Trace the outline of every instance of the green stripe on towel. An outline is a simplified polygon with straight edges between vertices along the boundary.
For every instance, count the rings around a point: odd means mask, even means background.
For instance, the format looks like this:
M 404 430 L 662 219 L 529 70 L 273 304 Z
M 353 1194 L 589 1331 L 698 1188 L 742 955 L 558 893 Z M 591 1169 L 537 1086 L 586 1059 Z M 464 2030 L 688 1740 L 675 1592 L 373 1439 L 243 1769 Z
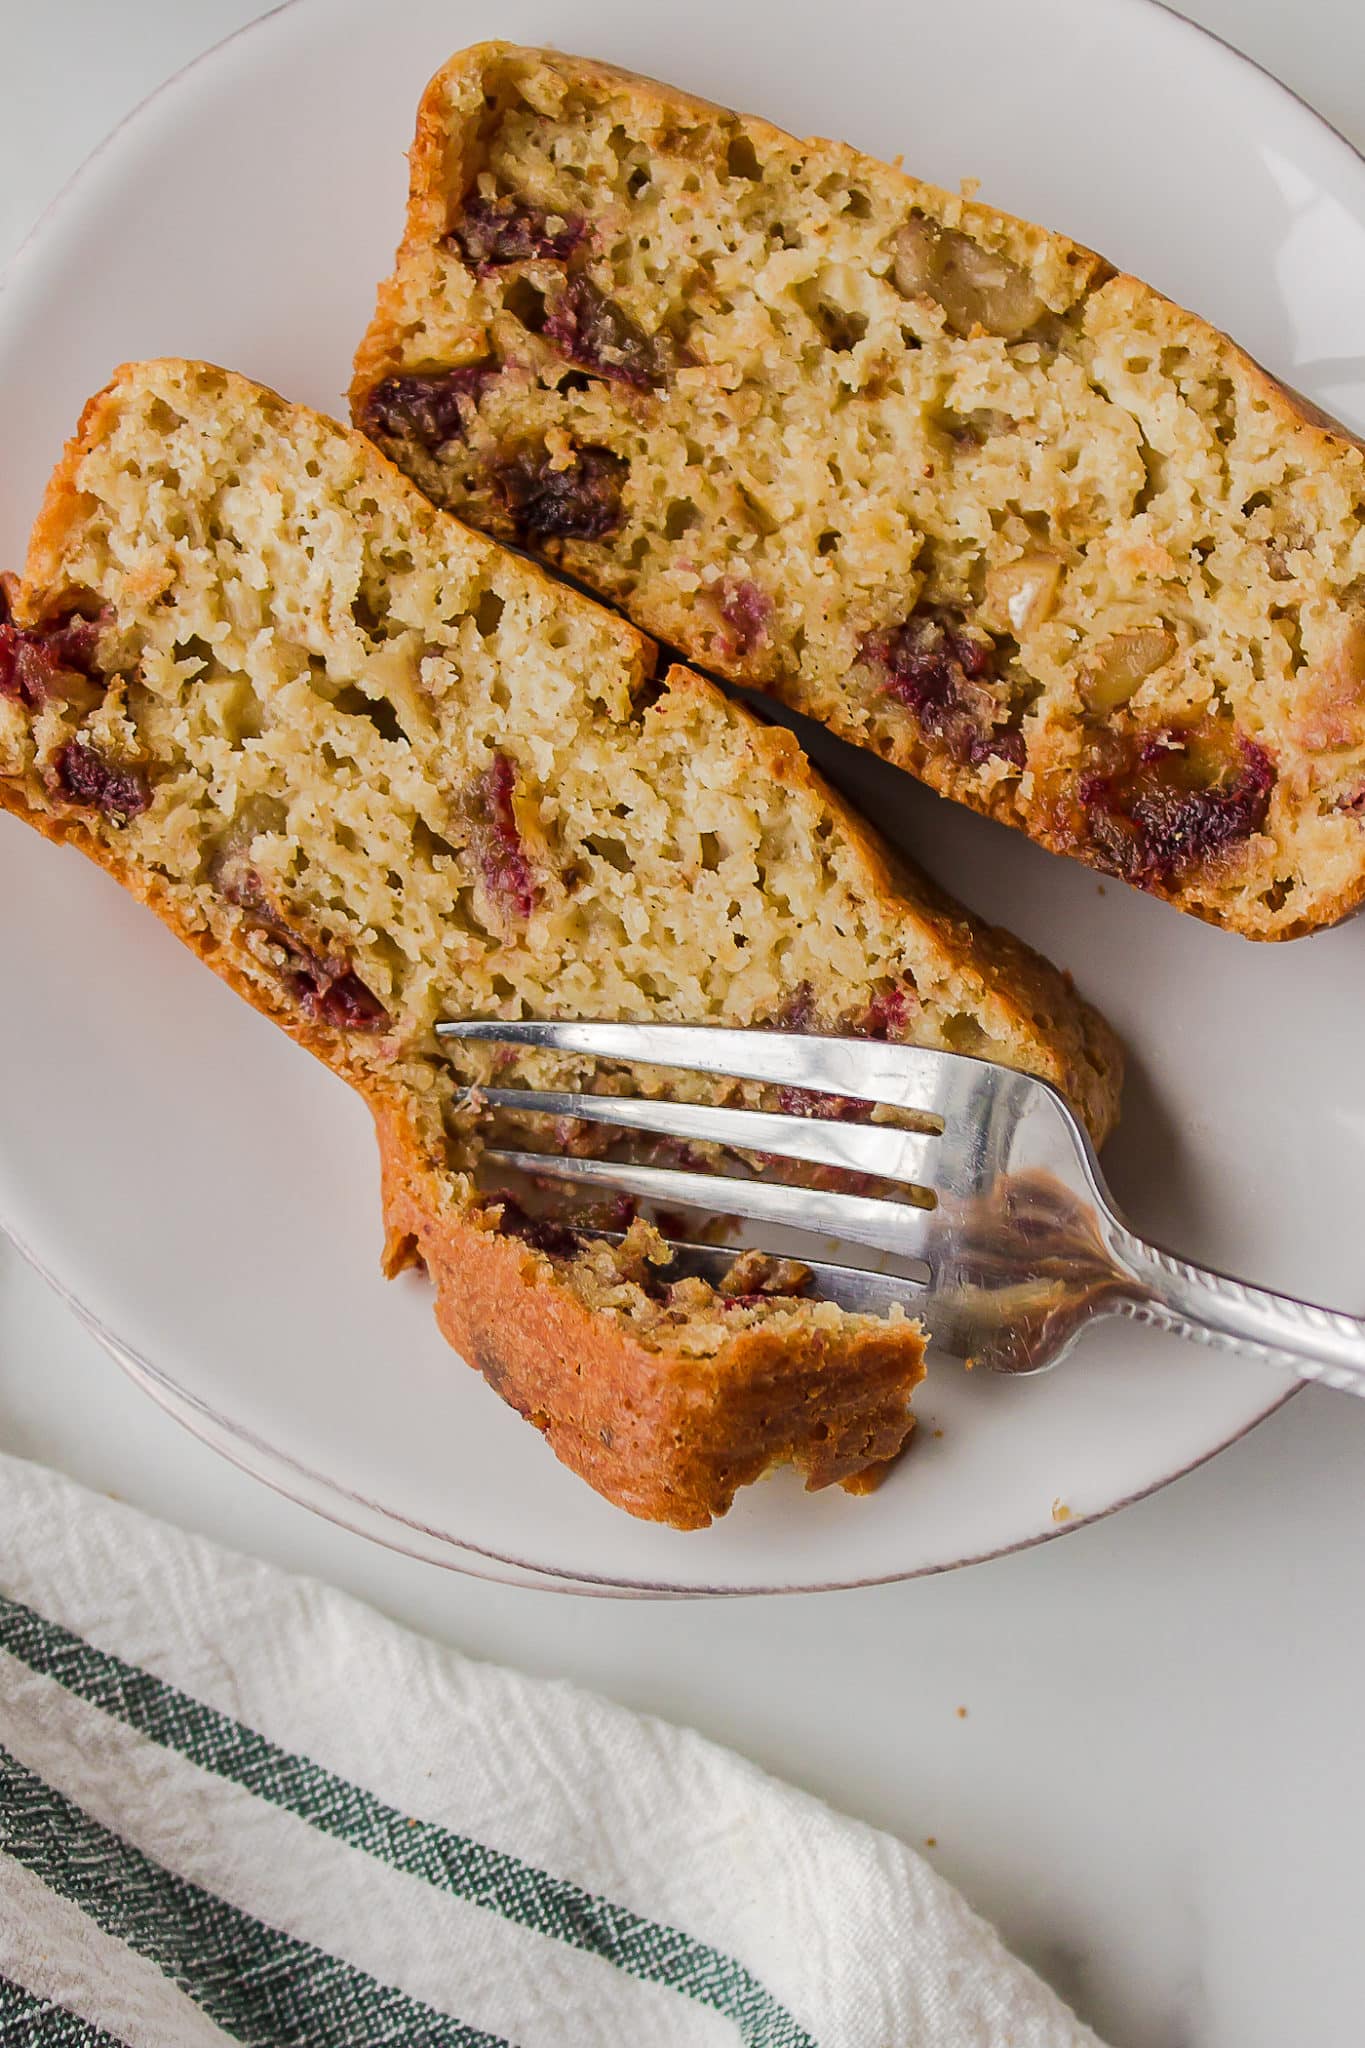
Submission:
M 277 1747 L 251 1728 L 147 1672 L 123 1661 L 19 1603 L 0 1598 L 0 1647 L 78 1696 L 164 1746 L 376 1859 L 534 1931 L 604 1958 L 638 1979 L 663 1985 L 733 2021 L 746 2048 L 817 2048 L 816 2042 L 741 1963 L 723 1952 L 500 1851 L 430 1822 L 407 1817 L 365 1789 L 298 1755 Z
M 152 1860 L 127 1841 L 105 1828 L 0 1747 L 0 1851 L 12 1857 L 112 1936 L 152 1962 L 223 2030 L 248 2043 L 288 2042 L 296 2048 L 450 2048 L 512 2048 L 505 2040 L 471 2028 L 327 1953 L 266 1924 Z
M 84 2019 L 67 2008 L 31 1992 L 8 1977 L 0 1975 L 0 2048 L 128 2048 L 121 2038 Z

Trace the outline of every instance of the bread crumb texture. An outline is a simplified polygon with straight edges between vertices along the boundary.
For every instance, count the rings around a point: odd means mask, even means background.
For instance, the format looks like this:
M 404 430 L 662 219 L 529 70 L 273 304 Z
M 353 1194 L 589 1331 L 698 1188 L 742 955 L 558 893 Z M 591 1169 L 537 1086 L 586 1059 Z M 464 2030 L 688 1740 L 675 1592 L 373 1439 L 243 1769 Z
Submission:
M 419 114 L 406 238 L 357 359 L 354 416 L 436 501 L 560 564 L 707 668 L 764 689 L 952 795 L 1108 872 L 1254 938 L 1291 937 L 1340 918 L 1365 894 L 1365 470 L 1360 446 L 1280 387 L 1219 333 L 1068 240 L 915 180 L 833 142 L 800 142 L 767 125 L 588 61 L 490 43 L 459 55 L 430 85 Z
M 684 669 L 654 684 L 651 645 L 626 623 L 436 510 L 360 436 L 204 364 L 130 365 L 90 406 L 49 490 L 21 587 L 8 578 L 0 611 L 0 802 L 109 867 L 226 977 L 361 1090 L 375 1110 L 383 1146 L 390 1271 L 420 1259 L 431 1269 L 446 1332 L 578 1471 L 633 1511 L 694 1526 L 725 1507 L 738 1483 L 790 1458 L 818 1485 L 879 1469 L 905 1440 L 923 1343 L 910 1320 L 852 1315 L 814 1297 L 799 1263 L 739 1257 L 721 1286 L 674 1276 L 659 1228 L 629 1211 L 566 1207 L 536 1183 L 493 1185 L 480 1164 L 489 1142 L 711 1167 L 720 1149 L 614 1135 L 608 1128 L 489 1110 L 481 1089 L 520 1082 L 809 1109 L 754 1085 L 470 1044 L 445 1057 L 432 1032 L 441 1016 L 574 1016 L 798 1025 L 978 1050 L 1043 1074 L 1068 1090 L 1098 1137 L 1112 1119 L 1119 1067 L 1110 1034 L 1051 968 L 902 875 L 894 886 L 881 850 L 810 773 L 797 747 Z

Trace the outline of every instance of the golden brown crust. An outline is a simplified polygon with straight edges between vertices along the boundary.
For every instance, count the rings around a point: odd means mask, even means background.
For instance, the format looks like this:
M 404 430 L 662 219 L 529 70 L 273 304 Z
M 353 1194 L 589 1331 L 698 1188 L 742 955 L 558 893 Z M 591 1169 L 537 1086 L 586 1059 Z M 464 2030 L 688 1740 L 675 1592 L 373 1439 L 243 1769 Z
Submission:
M 895 167 L 875 164 L 838 140 L 793 138 L 762 118 L 730 111 L 666 83 L 589 58 L 489 40 L 458 53 L 431 79 L 418 108 L 405 227 L 392 274 L 380 287 L 374 317 L 357 350 L 350 394 L 353 416 L 362 421 L 365 398 L 377 383 L 405 368 L 412 309 L 404 326 L 405 268 L 448 231 L 448 193 L 464 188 L 480 165 L 483 138 L 514 83 L 549 69 L 587 94 L 610 90 L 626 109 L 638 109 L 642 132 L 673 116 L 685 124 L 708 112 L 737 125 L 758 145 L 816 153 L 831 170 L 874 172 L 889 186 L 903 186 L 908 205 L 927 188 Z M 1016 248 L 1044 251 L 1069 266 L 1080 290 L 1102 317 L 1135 305 L 1159 323 L 1170 340 L 1210 349 L 1272 422 L 1290 459 L 1310 468 L 1343 449 L 1365 451 L 1365 442 L 1263 368 L 1229 337 L 1083 246 L 996 209 L 963 202 L 960 219 L 1006 227 Z M 833 704 L 815 713 L 853 742 L 865 744 L 954 800 L 1026 833 L 1055 853 L 1086 855 L 1073 838 L 1022 797 L 1020 781 L 1003 778 L 990 787 L 942 753 L 926 752 L 914 728 L 873 740 Z M 1211 923 L 1260 939 L 1289 939 L 1330 925 L 1353 912 L 1365 898 L 1365 844 L 1348 882 L 1314 889 L 1302 914 L 1276 922 L 1236 897 L 1190 889 L 1183 876 L 1144 878 L 1143 889 Z M 700 661 L 709 659 L 680 632 L 678 613 L 634 577 L 623 580 L 598 545 L 550 537 L 536 542 L 538 552 L 623 608 L 646 630 Z M 785 697 L 811 712 L 769 667 L 766 655 L 741 647 L 724 660 L 708 656 L 726 679 Z M 515 541 L 514 523 L 494 504 L 476 513 L 487 530 Z
M 696 1529 L 728 1509 L 736 1491 L 779 1462 L 795 1463 L 810 1490 L 858 1478 L 898 1454 L 914 1424 L 907 1404 L 923 1373 L 923 1345 L 907 1323 L 865 1330 L 851 1339 L 814 1332 L 799 1346 L 762 1327 L 739 1334 L 712 1358 L 684 1360 L 659 1354 L 591 1311 L 524 1245 L 440 1208 L 439 1185 L 400 1110 L 377 1111 L 391 1261 L 422 1260 L 437 1289 L 436 1319 L 449 1341 L 546 1440 L 559 1458 L 607 1498 L 643 1518 Z

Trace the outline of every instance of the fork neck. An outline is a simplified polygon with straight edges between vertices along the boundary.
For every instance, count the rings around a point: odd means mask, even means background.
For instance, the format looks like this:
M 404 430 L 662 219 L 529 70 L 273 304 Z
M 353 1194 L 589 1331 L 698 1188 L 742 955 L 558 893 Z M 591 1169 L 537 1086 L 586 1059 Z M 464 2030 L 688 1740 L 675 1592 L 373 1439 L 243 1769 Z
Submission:
M 1357 1394 L 1365 1394 L 1365 1320 L 1254 1286 L 1170 1254 L 1121 1226 L 1113 1230 L 1109 1247 L 1128 1284 L 1117 1288 L 1105 1308 L 1239 1355 L 1250 1362 L 1263 1363 Z

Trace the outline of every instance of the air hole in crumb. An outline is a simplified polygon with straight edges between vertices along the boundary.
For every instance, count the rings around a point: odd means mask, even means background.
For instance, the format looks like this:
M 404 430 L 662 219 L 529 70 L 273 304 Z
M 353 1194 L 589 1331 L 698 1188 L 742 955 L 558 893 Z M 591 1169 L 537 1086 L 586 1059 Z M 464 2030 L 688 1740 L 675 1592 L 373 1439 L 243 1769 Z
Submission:
M 351 612 L 355 623 L 362 633 L 371 638 L 379 635 L 382 623 L 381 616 L 364 590 L 357 592 L 351 604 Z
M 718 870 L 723 857 L 719 837 L 713 832 L 706 831 L 700 834 L 699 842 L 701 859 L 704 867 L 712 871 Z
M 944 1022 L 943 1035 L 950 1048 L 957 1052 L 970 1054 L 978 1052 L 985 1042 L 985 1034 L 976 1019 L 964 1013 L 953 1013 Z
M 446 839 L 434 831 L 420 816 L 415 819 L 412 831 L 412 839 L 414 850 L 418 855 L 430 861 L 437 857 L 458 858 L 457 849 Z
M 642 192 L 648 188 L 651 182 L 648 170 L 643 167 L 637 167 L 630 175 L 626 182 L 626 189 L 629 196 L 633 199 L 638 198 Z
M 817 281 L 812 280 L 795 288 L 795 296 L 819 332 L 827 348 L 836 353 L 849 352 L 867 332 L 868 318 L 862 313 L 845 309 L 822 295 Z
M 841 536 L 836 530 L 828 529 L 819 535 L 816 546 L 819 556 L 827 556 L 835 552 L 838 548 Z
M 198 636 L 191 635 L 184 640 L 177 640 L 173 647 L 173 659 L 178 663 L 190 661 L 197 661 L 203 670 L 211 669 L 215 661 L 214 651 L 210 644 Z
M 845 212 L 855 218 L 863 219 L 869 218 L 872 212 L 872 206 L 868 195 L 858 188 L 850 188 L 846 195 Z
M 509 284 L 504 293 L 503 302 L 509 312 L 530 332 L 538 334 L 543 330 L 546 313 L 546 296 L 526 278 L 518 277 Z
M 376 729 L 384 740 L 390 743 L 405 742 L 408 737 L 401 725 L 396 710 L 386 698 L 371 699 L 357 686 L 349 685 L 338 692 L 333 702 L 336 711 L 368 720 Z
M 745 506 L 752 524 L 758 533 L 766 537 L 774 534 L 779 531 L 780 523 L 743 484 L 738 484 L 738 494 Z
M 151 400 L 146 409 L 145 415 L 148 425 L 164 438 L 173 433 L 184 424 L 184 418 L 164 400 L 158 397 Z
M 1291 894 L 1294 886 L 1292 878 L 1282 877 L 1275 880 L 1271 887 L 1262 893 L 1261 900 L 1273 914 L 1281 910 Z
M 732 137 L 728 145 L 726 155 L 727 173 L 732 177 L 756 181 L 761 181 L 763 175 L 753 143 L 747 135 L 739 134 Z
M 1139 451 L 1144 471 L 1144 482 L 1135 495 L 1133 502 L 1134 514 L 1144 512 L 1166 485 L 1168 469 L 1167 458 L 1144 439 Z
M 505 602 L 495 591 L 486 590 L 480 595 L 473 614 L 476 630 L 485 638 L 492 637 L 497 631 L 505 610 Z
M 701 515 L 695 503 L 689 499 L 680 499 L 670 502 L 663 523 L 663 532 L 667 539 L 676 540 L 699 523 Z
M 865 336 L 868 326 L 867 316 L 858 312 L 852 312 L 823 303 L 818 308 L 816 318 L 830 350 L 837 353 L 850 352 Z
M 633 865 L 628 849 L 621 840 L 606 835 L 588 834 L 583 842 L 594 854 L 619 872 L 632 873 Z

